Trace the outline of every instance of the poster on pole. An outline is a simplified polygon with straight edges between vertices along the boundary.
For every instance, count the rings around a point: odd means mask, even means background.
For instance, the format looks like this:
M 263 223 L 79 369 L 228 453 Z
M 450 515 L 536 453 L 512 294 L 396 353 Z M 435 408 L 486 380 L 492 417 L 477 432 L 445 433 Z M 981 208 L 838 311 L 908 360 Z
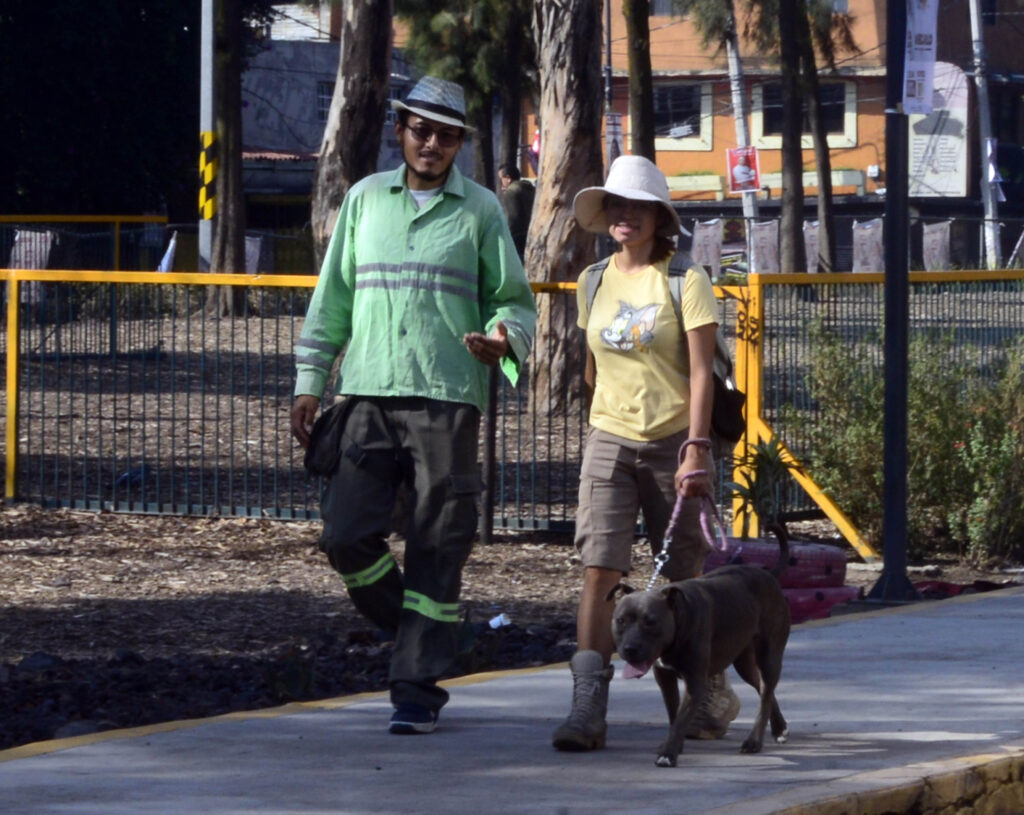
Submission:
M 759 273 L 776 273 L 780 272 L 779 247 L 779 220 L 774 220 L 754 223 L 751 228 L 751 247 L 753 266 Z
M 605 131 L 607 162 L 609 166 L 617 158 L 623 154 L 623 141 L 622 118 L 621 114 L 608 111 L 605 115 Z
M 884 272 L 883 218 L 876 218 L 867 221 L 859 222 L 855 221 L 853 225 L 853 272 Z
M 942 271 L 950 269 L 950 231 L 951 221 L 946 221 L 923 225 L 922 242 L 922 252 L 925 271 Z
M 691 248 L 691 257 L 696 264 L 710 268 L 712 280 L 717 281 L 721 273 L 722 227 L 722 220 L 717 218 L 709 221 L 695 223 L 693 232 Z
M 729 180 L 729 193 L 756 193 L 760 188 L 760 178 L 757 147 L 738 147 L 726 149 L 727 165 L 727 173 Z
M 903 111 L 907 114 L 915 113 L 926 114 L 932 112 L 936 47 L 936 25 L 939 0 L 907 0 L 907 22 L 904 76 Z

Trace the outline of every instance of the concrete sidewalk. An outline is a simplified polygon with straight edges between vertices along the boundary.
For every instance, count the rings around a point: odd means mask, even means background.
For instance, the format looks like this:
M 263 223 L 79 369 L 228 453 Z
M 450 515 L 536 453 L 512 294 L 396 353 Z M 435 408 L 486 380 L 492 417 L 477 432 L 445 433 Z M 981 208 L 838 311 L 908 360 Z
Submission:
M 733 679 L 744 708 L 724 741 L 688 743 L 676 769 L 656 768 L 653 756 L 667 723 L 653 678 L 612 682 L 607 749 L 587 754 L 562 754 L 550 747 L 550 733 L 568 710 L 572 682 L 566 667 L 476 676 L 447 683 L 454 691 L 435 735 L 399 738 L 385 732 L 391 706 L 382 693 L 38 744 L 0 752 L 0 810 L 6 815 L 165 813 L 367 813 L 405 815 L 410 813 L 677 814 L 841 813 L 928 812 L 959 800 L 962 812 L 1024 812 L 1024 658 L 1024 588 L 844 616 L 795 626 L 777 696 L 790 726 L 790 741 L 778 746 L 768 736 L 763 753 L 750 757 L 737 753 L 755 709 L 755 692 Z

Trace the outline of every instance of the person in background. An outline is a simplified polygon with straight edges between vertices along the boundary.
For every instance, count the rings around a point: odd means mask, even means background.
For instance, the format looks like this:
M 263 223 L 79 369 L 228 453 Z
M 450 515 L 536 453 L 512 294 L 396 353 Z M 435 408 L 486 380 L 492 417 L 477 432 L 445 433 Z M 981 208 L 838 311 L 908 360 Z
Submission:
M 479 417 L 486 404 L 489 367 L 499 365 L 514 384 L 530 350 L 536 318 L 535 302 L 496 195 L 463 176 L 453 163 L 467 132 L 463 87 L 427 75 L 414 86 L 404 101 L 391 103 L 398 114 L 395 130 L 405 162 L 400 168 L 361 179 L 345 196 L 296 348 L 296 385 L 290 425 L 301 446 L 308 447 L 319 404 L 335 359 L 345 351 L 336 388 L 345 398 L 338 462 L 323 489 L 321 548 L 340 575 L 356 608 L 396 640 L 388 674 L 393 710 L 388 730 L 396 734 L 432 733 L 449 694 L 437 684 L 456 656 L 461 575 L 477 529 L 477 499 L 482 485 L 477 460 Z M 402 570 L 388 548 L 387 537 L 397 492 L 403 485 L 412 497 Z
M 501 200 L 505 210 L 513 240 L 521 260 L 524 256 L 526 243 L 532 212 L 536 189 L 533 183 L 522 178 L 519 169 L 512 163 L 504 163 L 498 167 L 498 175 L 502 192 Z
M 572 707 L 567 719 L 553 732 L 553 747 L 574 752 L 604 747 L 613 644 L 611 626 L 614 604 L 606 595 L 629 573 L 638 512 L 642 510 L 652 548 L 659 552 L 678 494 L 684 499 L 662 575 L 674 581 L 699 576 L 710 547 L 703 537 L 699 521 L 701 497 L 711 493 L 713 470 L 709 436 L 713 387 L 711 377 L 719 312 L 709 277 L 696 267 L 686 274 L 679 317 L 671 300 L 667 269 L 681 228 L 663 174 L 653 163 L 639 156 L 622 156 L 612 163 L 605 186 L 582 189 L 573 200 L 575 219 L 586 231 L 610 235 L 617 244 L 588 309 L 584 271 L 578 285 L 579 326 L 585 330 L 587 353 L 585 380 L 591 407 L 581 470 L 575 542 L 583 565 L 583 585 L 577 613 L 577 650 L 569 663 L 573 678 Z M 688 737 L 720 737 L 739 710 L 739 701 L 721 673 L 712 680 L 713 694 L 697 715 Z

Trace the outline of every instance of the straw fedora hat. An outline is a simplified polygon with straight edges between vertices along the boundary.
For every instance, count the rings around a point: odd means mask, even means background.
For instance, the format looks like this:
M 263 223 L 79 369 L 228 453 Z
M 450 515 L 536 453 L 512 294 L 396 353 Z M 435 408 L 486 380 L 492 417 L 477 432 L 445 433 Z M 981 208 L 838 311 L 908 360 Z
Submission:
M 681 231 L 681 224 L 678 215 L 672 206 L 665 176 L 652 162 L 641 156 L 624 155 L 615 159 L 611 166 L 604 186 L 584 188 L 577 193 L 573 202 L 574 217 L 585 230 L 600 234 L 607 234 L 608 224 L 604 210 L 604 197 L 609 194 L 633 200 L 655 202 L 661 205 L 670 218 L 660 227 L 657 234 L 671 238 L 677 237 Z
M 410 112 L 432 121 L 461 128 L 472 133 L 473 129 L 466 124 L 466 109 L 463 87 L 450 81 L 431 76 L 423 76 L 409 92 L 404 101 L 394 100 L 390 103 L 393 110 Z

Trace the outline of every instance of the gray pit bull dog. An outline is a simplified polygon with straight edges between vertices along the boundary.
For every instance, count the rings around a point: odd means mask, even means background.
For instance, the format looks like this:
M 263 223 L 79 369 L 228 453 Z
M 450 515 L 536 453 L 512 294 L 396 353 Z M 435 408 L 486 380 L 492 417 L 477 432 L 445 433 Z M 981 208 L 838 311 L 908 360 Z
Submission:
M 744 565 L 728 565 L 700 577 L 673 583 L 657 590 L 637 592 L 621 582 L 607 595 L 609 601 L 622 592 L 614 611 L 612 631 L 617 651 L 636 675 L 642 675 L 653 665 L 670 721 L 669 734 L 657 752 L 656 766 L 676 766 L 688 725 L 709 692 L 708 678 L 733 665 L 740 676 L 760 693 L 760 705 L 751 730 L 741 747 L 740 753 L 758 753 L 762 748 L 766 724 L 770 721 L 773 738 L 781 744 L 789 732 L 774 695 L 781 672 L 783 656 L 791 625 L 789 607 L 777 580 L 788 562 L 788 539 L 784 528 L 774 525 L 771 530 L 779 540 L 781 556 L 773 569 Z M 689 696 L 681 704 L 678 677 L 684 679 Z

